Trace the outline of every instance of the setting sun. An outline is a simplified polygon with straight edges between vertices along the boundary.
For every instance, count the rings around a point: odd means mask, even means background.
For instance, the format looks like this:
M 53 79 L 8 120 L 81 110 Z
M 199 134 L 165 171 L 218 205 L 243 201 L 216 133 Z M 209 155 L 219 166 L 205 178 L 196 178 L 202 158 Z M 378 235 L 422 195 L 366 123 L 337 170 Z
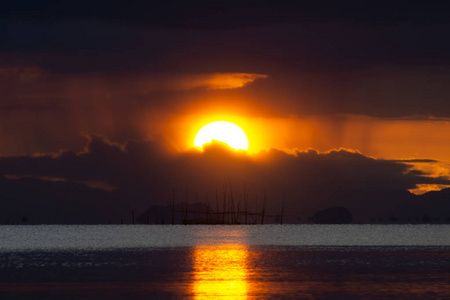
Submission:
M 206 143 L 216 140 L 227 144 L 231 147 L 237 150 L 247 150 L 249 145 L 248 139 L 244 131 L 237 125 L 230 122 L 224 121 L 217 121 L 206 125 L 201 128 L 196 135 L 194 141 L 194 145 L 198 147 L 202 147 Z

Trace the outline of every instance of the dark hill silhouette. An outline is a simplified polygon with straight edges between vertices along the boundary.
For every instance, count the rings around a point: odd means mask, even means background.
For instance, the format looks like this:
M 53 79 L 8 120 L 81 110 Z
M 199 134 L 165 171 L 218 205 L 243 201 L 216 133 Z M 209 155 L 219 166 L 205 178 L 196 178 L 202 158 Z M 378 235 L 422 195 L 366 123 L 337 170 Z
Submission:
M 394 215 L 398 217 L 400 223 L 450 223 L 450 187 L 439 191 L 431 191 L 421 195 L 412 197 L 406 201 L 396 209 Z

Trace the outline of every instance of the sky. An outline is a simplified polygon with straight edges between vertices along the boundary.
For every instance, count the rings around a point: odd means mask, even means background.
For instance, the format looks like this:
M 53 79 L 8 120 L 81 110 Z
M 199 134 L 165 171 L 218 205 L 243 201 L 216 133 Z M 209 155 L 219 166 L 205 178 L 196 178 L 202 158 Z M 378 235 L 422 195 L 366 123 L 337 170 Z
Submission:
M 190 191 L 189 197 L 202 199 L 229 184 L 240 194 L 245 186 L 255 207 L 266 189 L 274 211 L 279 208 L 282 194 L 292 211 L 291 221 L 304 221 L 316 211 L 333 206 L 346 206 L 360 221 L 402 213 L 414 207 L 450 213 L 444 189 L 450 186 L 450 90 L 448 86 L 450 74 L 449 6 L 440 2 L 400 1 L 343 1 L 257 1 L 173 1 L 79 1 L 70 3 L 61 1 L 14 1 L 0 7 L 0 176 L 0 199 L 4 212 L 0 217 L 0 223 L 16 222 L 24 217 L 34 222 L 117 222 L 125 211 L 143 212 L 150 204 L 168 204 L 175 188 L 180 203 Z M 219 119 L 234 122 L 246 132 L 249 140 L 249 151 L 235 153 L 225 145 L 213 143 L 202 150 L 193 146 L 195 135 L 202 126 Z

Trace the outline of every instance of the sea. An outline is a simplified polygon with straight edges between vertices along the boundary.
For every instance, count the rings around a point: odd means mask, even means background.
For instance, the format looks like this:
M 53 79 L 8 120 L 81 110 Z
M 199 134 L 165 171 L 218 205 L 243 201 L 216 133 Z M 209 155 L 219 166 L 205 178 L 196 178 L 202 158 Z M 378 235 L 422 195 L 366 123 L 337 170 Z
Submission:
M 20 225 L 16 226 L 0 226 L 0 299 L 335 299 L 450 299 L 450 225 L 184 225 Z

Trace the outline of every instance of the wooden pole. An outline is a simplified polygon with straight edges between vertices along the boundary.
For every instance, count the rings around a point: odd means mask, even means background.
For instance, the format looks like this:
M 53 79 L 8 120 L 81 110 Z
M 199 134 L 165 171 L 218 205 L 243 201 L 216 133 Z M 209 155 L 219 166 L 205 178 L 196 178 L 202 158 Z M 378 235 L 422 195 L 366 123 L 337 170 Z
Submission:
M 239 224 L 240 220 L 239 221 L 240 207 L 240 197 L 239 195 L 239 200 L 237 206 L 236 219 L 236 223 Z
M 173 188 L 172 206 L 172 225 L 174 225 L 174 221 L 175 221 L 174 219 L 175 215 L 174 217 L 175 209 L 175 188 Z
M 220 217 L 219 216 L 219 209 L 218 194 L 218 190 L 216 186 L 216 214 L 215 221 L 218 222 Z
M 197 190 L 196 192 L 195 190 L 194 210 L 194 222 L 196 222 L 197 218 L 198 202 Z
M 226 220 L 225 221 L 226 205 L 226 184 L 224 189 L 223 196 L 223 218 L 222 223 L 225 224 Z
M 208 201 L 208 194 L 206 191 L 206 200 L 205 198 L 207 208 L 206 215 L 206 223 L 209 223 L 209 215 L 210 205 Z
M 188 196 L 189 192 L 188 188 L 186 188 L 186 192 L 185 199 L 186 197 L 185 201 L 186 199 L 185 204 L 185 222 L 187 225 L 188 217 Z
M 230 179 L 229 178 L 230 190 L 230 211 L 232 224 L 235 224 L 236 220 L 236 218 L 234 208 L 234 202 L 232 188 Z
M 264 223 L 265 211 L 267 199 L 266 194 L 266 189 L 264 192 L 264 199 L 262 213 L 261 222 L 262 226 Z
M 243 195 L 244 207 L 245 222 L 246 226 L 248 224 L 247 215 L 247 202 L 246 187 L 246 183 L 244 183 L 244 197 Z

